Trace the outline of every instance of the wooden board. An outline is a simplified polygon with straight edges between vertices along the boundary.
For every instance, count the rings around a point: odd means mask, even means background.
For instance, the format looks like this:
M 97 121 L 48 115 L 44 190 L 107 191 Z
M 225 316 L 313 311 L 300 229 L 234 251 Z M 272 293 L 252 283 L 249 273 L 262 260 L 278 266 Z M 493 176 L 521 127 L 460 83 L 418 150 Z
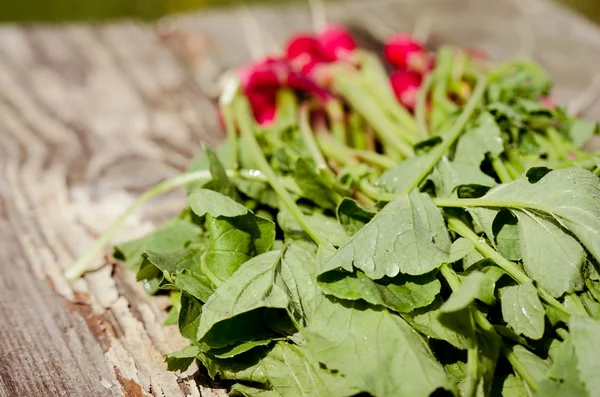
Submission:
M 161 355 L 185 345 L 175 327 L 162 327 L 167 300 L 147 297 L 128 272 L 115 265 L 100 267 L 106 261 L 99 257 L 96 271 L 69 285 L 61 273 L 138 194 L 151 185 L 182 170 L 204 140 L 214 144 L 220 137 L 213 106 L 217 76 L 251 57 L 246 38 L 252 35 L 237 12 L 218 11 L 172 18 L 155 25 L 122 22 L 104 25 L 34 26 L 0 26 L 0 396 L 223 396 L 226 392 L 208 388 L 206 378 L 188 373 L 181 375 L 167 372 Z M 417 20 L 431 22 L 430 44 L 446 43 L 481 48 L 497 61 L 527 54 L 542 62 L 556 81 L 556 98 L 586 104 L 582 90 L 592 87 L 600 57 L 600 32 L 590 24 L 543 0 L 437 0 L 372 1 L 366 0 L 333 4 L 328 8 L 327 17 L 384 35 L 389 30 L 412 30 Z M 254 8 L 249 12 L 266 35 L 264 47 L 275 48 L 293 31 L 310 28 L 310 17 L 304 8 L 289 6 L 278 8 Z M 181 191 L 157 199 L 126 224 L 118 239 L 137 237 L 182 207 Z M 587 116 L 598 119 L 599 102 L 587 110 Z

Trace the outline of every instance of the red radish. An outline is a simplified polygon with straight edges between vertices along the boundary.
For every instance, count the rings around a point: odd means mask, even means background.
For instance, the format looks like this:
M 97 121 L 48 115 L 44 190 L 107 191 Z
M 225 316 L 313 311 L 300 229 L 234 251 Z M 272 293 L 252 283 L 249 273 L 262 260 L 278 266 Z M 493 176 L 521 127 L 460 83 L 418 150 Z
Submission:
M 286 56 L 293 70 L 298 71 L 301 75 L 308 76 L 318 64 L 329 61 L 325 55 L 324 49 L 320 42 L 315 37 L 305 34 L 293 36 L 286 46 Z
M 256 91 L 252 90 L 245 93 L 248 99 L 253 106 L 253 108 L 262 109 L 270 106 L 276 104 L 276 90 L 264 91 Z
M 244 68 L 240 71 L 241 84 L 244 91 L 265 89 L 270 90 L 278 88 L 287 80 L 287 76 L 290 72 L 290 67 L 288 63 L 285 59 L 269 57 L 252 64 Z
M 410 110 L 414 110 L 417 102 L 419 88 L 421 87 L 422 78 L 419 73 L 407 71 L 396 71 L 391 75 L 390 80 L 394 92 L 400 103 Z
M 551 109 L 553 109 L 557 107 L 558 105 L 548 96 L 544 96 L 540 98 L 540 102 L 544 105 Z
M 314 80 L 301 75 L 296 73 L 290 73 L 287 82 L 287 86 L 293 89 L 307 93 L 311 94 L 325 102 L 334 97 L 331 93 L 317 84 Z
M 349 31 L 343 26 L 334 24 L 327 27 L 319 34 L 318 39 L 322 46 L 325 56 L 331 61 L 347 59 L 347 55 L 354 51 L 357 46 L 355 40 Z
M 258 124 L 265 127 L 272 125 L 276 118 L 276 114 L 277 108 L 274 104 L 272 106 L 266 107 L 262 109 L 255 113 L 255 117 Z
M 481 50 L 476 48 L 466 49 L 466 53 L 470 55 L 473 59 L 483 61 L 489 60 L 486 54 Z
M 285 49 L 286 57 L 290 60 L 307 54 L 315 58 L 322 58 L 324 61 L 324 50 L 321 42 L 311 35 L 305 34 L 299 34 L 301 35 L 292 36 L 288 42 Z
M 387 61 L 395 68 L 423 73 L 429 70 L 432 65 L 432 60 L 430 55 L 425 48 L 423 44 L 408 34 L 402 33 L 394 36 L 384 45 L 384 55 Z

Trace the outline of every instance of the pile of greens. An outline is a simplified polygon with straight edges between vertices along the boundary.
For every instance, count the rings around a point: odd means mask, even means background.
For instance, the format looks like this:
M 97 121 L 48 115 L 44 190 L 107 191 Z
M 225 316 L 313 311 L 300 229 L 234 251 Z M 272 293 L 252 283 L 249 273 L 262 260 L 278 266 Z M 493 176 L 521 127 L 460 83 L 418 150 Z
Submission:
M 344 106 L 344 119 L 331 119 L 307 96 L 290 89 L 278 89 L 276 122 L 265 126 L 256 122 L 249 102 L 235 77 L 222 97 L 221 110 L 229 139 L 214 151 L 207 147 L 186 174 L 159 185 L 137 204 L 176 186 L 187 185 L 187 203 L 180 215 L 144 238 L 117 245 L 113 255 L 133 268 L 148 294 L 169 293 L 174 303 L 164 324 L 178 327 L 190 346 L 166 356 L 168 370 L 183 371 L 195 362 L 234 396 L 443 396 L 600 396 L 600 216 L 600 155 L 583 151 L 584 146 L 598 131 L 597 124 L 568 116 L 565 108 L 548 106 L 540 102 L 551 87 L 546 73 L 529 60 L 491 67 L 454 48 L 441 48 L 413 113 L 389 101 L 383 66 L 367 55 L 360 69 L 332 63 L 332 91 Z M 71 278 L 81 273 L 85 257 L 70 272 Z

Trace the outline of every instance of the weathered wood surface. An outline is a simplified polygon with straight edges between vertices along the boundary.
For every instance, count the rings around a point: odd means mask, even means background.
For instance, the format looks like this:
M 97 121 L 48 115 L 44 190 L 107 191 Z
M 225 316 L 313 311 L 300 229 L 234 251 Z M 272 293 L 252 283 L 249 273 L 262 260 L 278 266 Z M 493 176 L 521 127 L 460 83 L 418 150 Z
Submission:
M 144 189 L 162 179 L 179 173 L 204 139 L 214 144 L 220 137 L 212 104 L 218 75 L 250 58 L 246 37 L 251 36 L 238 14 L 221 11 L 168 19 L 155 26 L 126 22 L 97 26 L 0 26 L 0 396 L 223 396 L 225 391 L 209 390 L 203 378 L 166 372 L 161 355 L 185 345 L 174 327 L 161 327 L 168 301 L 145 296 L 131 274 L 111 264 L 70 285 L 60 273 Z M 445 43 L 482 48 L 496 61 L 527 54 L 544 63 L 556 81 L 556 99 L 586 103 L 579 93 L 592 86 L 600 59 L 600 31 L 577 17 L 542 0 L 437 0 L 374 1 L 364 0 L 328 6 L 328 18 L 384 34 L 386 29 L 413 30 L 416 20 L 428 15 L 432 21 L 430 44 Z M 274 49 L 292 31 L 310 28 L 310 20 L 305 8 L 253 8 L 250 14 L 267 33 L 264 46 Z M 181 193 L 159 198 L 126 225 L 119 238 L 137 237 L 181 207 Z M 587 110 L 588 117 L 600 119 L 600 102 Z

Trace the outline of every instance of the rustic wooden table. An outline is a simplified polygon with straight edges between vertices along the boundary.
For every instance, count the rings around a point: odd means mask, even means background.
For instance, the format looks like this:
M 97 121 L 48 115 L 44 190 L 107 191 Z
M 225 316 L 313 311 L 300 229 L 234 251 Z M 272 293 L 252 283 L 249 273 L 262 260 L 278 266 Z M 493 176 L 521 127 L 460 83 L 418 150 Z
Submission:
M 226 395 L 224 391 L 210 389 L 203 378 L 191 374 L 177 375 L 166 371 L 161 355 L 185 345 L 175 327 L 162 327 L 167 300 L 147 297 L 130 273 L 117 266 L 105 266 L 70 285 L 60 272 L 145 188 L 182 170 L 203 140 L 214 143 L 220 139 L 214 109 L 217 76 L 251 57 L 246 40 L 254 38 L 251 20 L 233 12 L 218 11 L 168 19 L 157 25 L 123 22 L 99 25 L 33 26 L 0 26 L 0 396 L 205 396 Z M 575 100 L 575 106 L 585 105 L 589 96 L 600 83 L 595 77 L 600 63 L 600 31 L 578 17 L 543 0 L 406 0 L 400 1 L 364 0 L 332 4 L 327 11 L 328 18 L 385 35 L 388 30 L 413 30 L 416 20 L 431 22 L 430 44 L 446 43 L 481 48 L 497 61 L 528 55 L 542 62 L 556 81 L 555 97 L 561 101 Z M 264 34 L 267 50 L 279 46 L 290 32 L 310 27 L 310 17 L 304 8 L 252 8 L 250 13 Z M 120 239 L 140 235 L 180 208 L 182 196 L 180 192 L 156 200 L 124 227 Z M 589 118 L 599 119 L 600 103 L 587 109 Z

